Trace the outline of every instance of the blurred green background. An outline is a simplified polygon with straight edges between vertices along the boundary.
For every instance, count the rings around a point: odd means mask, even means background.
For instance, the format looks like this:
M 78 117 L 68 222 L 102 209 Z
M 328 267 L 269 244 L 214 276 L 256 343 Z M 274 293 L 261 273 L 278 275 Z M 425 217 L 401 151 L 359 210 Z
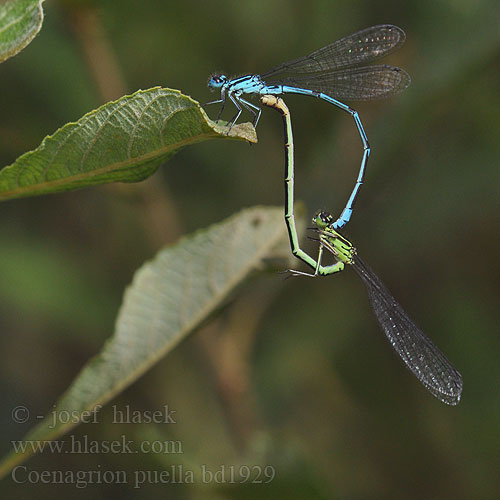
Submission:
M 282 0 L 164 2 L 47 0 L 42 31 L 24 51 L 0 66 L 0 165 L 7 165 L 62 125 L 119 96 L 158 85 L 178 89 L 203 103 L 215 98 L 205 86 L 210 72 L 261 72 L 372 24 L 393 23 L 407 31 L 407 44 L 384 61 L 406 68 L 413 82 L 406 92 L 385 102 L 355 103 L 373 147 L 365 184 L 346 234 L 407 310 L 464 375 L 463 401 L 454 409 L 433 398 L 402 365 L 384 339 L 372 313 L 362 284 L 351 270 L 326 280 L 283 279 L 274 272 L 260 274 L 245 286 L 215 319 L 187 340 L 99 414 L 100 425 L 82 425 L 73 433 L 80 439 L 173 440 L 182 444 L 182 454 L 40 454 L 25 464 L 29 470 L 111 471 L 170 470 L 173 465 L 196 471 L 204 464 L 212 472 L 232 465 L 273 466 L 277 476 L 269 484 L 225 483 L 161 484 L 151 476 L 141 488 L 117 484 L 17 484 L 9 477 L 0 484 L 3 498 L 132 498 L 213 499 L 226 498 L 389 499 L 498 498 L 500 479 L 499 259 L 500 3 L 496 0 L 428 0 L 343 2 Z M 281 117 L 265 108 L 258 129 L 260 142 L 256 147 L 229 141 L 211 141 L 183 150 L 150 179 L 139 185 L 117 185 L 2 203 L 0 214 L 0 322 L 1 452 L 9 452 L 11 439 L 20 439 L 36 420 L 21 425 L 12 422 L 11 409 L 22 404 L 34 415 L 45 415 L 82 367 L 110 335 L 123 291 L 137 268 L 164 244 L 175 242 L 179 236 L 218 221 L 249 205 L 283 203 L 283 162 Z M 361 156 L 360 140 L 349 116 L 315 99 L 289 97 L 296 141 L 297 199 L 304 200 L 310 217 L 318 207 L 339 213 L 354 182 Z M 143 411 L 168 407 L 176 411 L 176 425 L 112 424 L 113 406 Z M 217 107 L 206 110 L 215 118 Z

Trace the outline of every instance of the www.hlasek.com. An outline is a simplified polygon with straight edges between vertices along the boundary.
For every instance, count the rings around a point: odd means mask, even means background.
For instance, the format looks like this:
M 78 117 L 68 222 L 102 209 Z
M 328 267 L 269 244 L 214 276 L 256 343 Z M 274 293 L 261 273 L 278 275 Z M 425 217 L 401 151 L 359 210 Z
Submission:
M 65 470 L 39 470 L 29 469 L 23 465 L 15 467 L 11 473 L 12 480 L 18 484 L 63 484 L 73 485 L 77 488 L 84 488 L 90 485 L 101 484 L 131 484 L 135 488 L 140 488 L 146 484 L 192 484 L 197 482 L 201 483 L 232 484 L 250 483 L 255 484 L 268 484 L 275 478 L 276 474 L 275 468 L 270 465 L 263 466 L 257 465 L 222 465 L 218 467 L 212 467 L 202 464 L 198 470 L 187 468 L 182 465 L 174 465 L 169 468 L 158 470 L 113 471 L 109 470 L 101 470 L 99 465 L 97 470 L 81 470 L 77 471 Z
M 16 453 L 40 453 L 44 452 L 59 454 L 145 454 L 153 453 L 156 454 L 183 454 L 182 440 L 147 440 L 136 442 L 127 438 L 123 433 L 118 440 L 90 440 L 88 435 L 78 436 L 70 435 L 68 441 L 56 440 L 52 441 L 40 440 L 10 441 Z

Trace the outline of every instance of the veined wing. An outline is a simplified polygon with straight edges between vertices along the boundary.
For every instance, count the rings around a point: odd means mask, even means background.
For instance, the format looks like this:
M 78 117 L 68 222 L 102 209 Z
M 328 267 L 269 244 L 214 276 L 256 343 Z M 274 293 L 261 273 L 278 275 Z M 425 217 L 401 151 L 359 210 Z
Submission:
M 400 68 L 387 65 L 373 65 L 356 68 L 351 68 L 342 70 L 328 71 L 315 75 L 301 75 L 285 77 L 275 81 L 265 81 L 269 85 L 285 85 L 312 90 L 318 92 L 322 92 L 336 99 L 343 100 L 368 100 L 385 98 L 399 93 L 408 87 L 411 81 L 409 74 Z
M 357 255 L 352 266 L 362 279 L 366 286 L 370 300 L 377 318 L 387 338 L 406 365 L 420 381 L 435 397 L 448 404 L 455 405 L 459 403 L 463 385 L 461 375 L 451 364 L 444 355 L 432 342 L 413 322 L 381 281 L 373 272 Z
M 401 28 L 391 25 L 377 25 L 352 34 L 315 51 L 308 55 L 282 64 L 261 75 L 264 80 L 280 73 L 314 73 L 351 67 L 371 62 L 396 50 L 404 43 L 406 36 Z

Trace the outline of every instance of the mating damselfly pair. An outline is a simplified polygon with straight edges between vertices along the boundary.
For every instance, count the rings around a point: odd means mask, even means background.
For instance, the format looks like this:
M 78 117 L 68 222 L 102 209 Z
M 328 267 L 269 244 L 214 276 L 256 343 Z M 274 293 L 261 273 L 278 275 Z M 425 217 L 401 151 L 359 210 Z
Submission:
M 258 123 L 261 111 L 258 107 L 243 98 L 243 94 L 259 95 L 263 104 L 277 109 L 283 116 L 285 132 L 286 159 L 285 178 L 285 217 L 293 255 L 314 269 L 314 274 L 291 270 L 292 275 L 315 276 L 327 276 L 343 270 L 346 264 L 352 267 L 364 282 L 375 314 L 388 340 L 405 364 L 428 390 L 436 397 L 447 404 L 456 405 L 460 400 L 462 389 L 462 377 L 442 353 L 414 323 L 372 270 L 360 259 L 354 246 L 336 230 L 349 222 L 358 193 L 363 182 L 370 149 L 367 137 L 357 112 L 339 100 L 365 100 L 387 97 L 398 93 L 408 87 L 411 79 L 403 69 L 386 65 L 374 65 L 362 66 L 394 51 L 404 43 L 405 34 L 400 28 L 390 25 L 379 25 L 355 33 L 301 58 L 284 63 L 261 75 L 252 74 L 230 79 L 220 74 L 212 75 L 208 84 L 212 89 L 221 89 L 221 98 L 211 103 L 221 103 L 220 117 L 228 97 L 238 111 L 229 123 L 229 130 L 240 116 L 244 108 L 254 115 L 254 127 Z M 316 97 L 336 106 L 352 116 L 360 136 L 363 148 L 363 155 L 357 179 L 350 196 L 340 216 L 336 219 L 326 212 L 319 212 L 313 220 L 318 234 L 319 250 L 316 260 L 300 248 L 294 214 L 294 167 L 293 138 L 290 114 L 282 99 L 276 97 L 285 94 L 300 94 Z M 336 263 L 326 266 L 322 266 L 322 257 L 325 249 L 334 256 Z

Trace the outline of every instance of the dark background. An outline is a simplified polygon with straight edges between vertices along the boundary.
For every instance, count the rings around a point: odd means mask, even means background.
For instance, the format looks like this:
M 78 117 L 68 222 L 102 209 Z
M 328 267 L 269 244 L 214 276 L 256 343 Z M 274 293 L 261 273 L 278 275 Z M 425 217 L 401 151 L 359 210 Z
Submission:
M 127 437 L 137 443 L 147 440 L 178 440 L 183 446 L 180 454 L 42 454 L 24 464 L 31 470 L 171 471 L 172 464 L 199 472 L 202 463 L 213 471 L 233 465 L 274 466 L 277 477 L 269 484 L 215 484 L 156 484 L 153 476 L 139 490 L 126 485 L 17 484 L 7 477 L 0 486 L 9 498 L 148 498 L 161 495 L 170 498 L 335 498 L 392 499 L 497 498 L 499 490 L 500 403 L 499 392 L 499 217 L 500 5 L 498 1 L 428 0 L 343 2 L 284 0 L 238 2 L 210 1 L 46 1 L 46 18 L 40 34 L 24 51 L 0 66 L 0 166 L 9 165 L 21 154 L 38 146 L 44 136 L 111 99 L 157 85 L 178 89 L 203 103 L 215 98 L 205 86 L 211 71 L 231 73 L 261 72 L 372 24 L 393 23 L 407 31 L 406 45 L 384 61 L 406 68 L 413 80 L 409 90 L 387 101 L 355 103 L 373 147 L 365 184 L 346 233 L 423 330 L 440 346 L 464 377 L 463 400 L 457 408 L 448 407 L 430 396 L 401 364 L 382 336 L 359 280 L 351 270 L 327 279 L 283 279 L 276 273 L 261 274 L 244 286 L 217 318 L 189 338 L 99 414 L 100 425 L 79 426 L 74 435 L 98 441 Z M 253 146 L 231 141 L 212 141 L 184 149 L 150 179 L 138 185 L 116 185 L 3 203 L 0 212 L 0 371 L 2 452 L 10 451 L 10 439 L 20 439 L 35 421 L 19 426 L 9 417 L 13 407 L 25 404 L 33 414 L 46 414 L 83 366 L 111 334 L 123 291 L 136 269 L 166 243 L 175 242 L 180 235 L 222 220 L 246 206 L 283 204 L 281 117 L 265 108 L 258 129 L 260 144 Z M 313 99 L 290 96 L 286 100 L 293 113 L 296 146 L 297 198 L 305 202 L 310 217 L 318 207 L 339 213 L 355 180 L 362 150 L 351 118 L 333 107 Z M 112 405 L 143 411 L 168 407 L 176 410 L 176 425 L 112 424 Z M 217 107 L 206 110 L 214 118 Z

